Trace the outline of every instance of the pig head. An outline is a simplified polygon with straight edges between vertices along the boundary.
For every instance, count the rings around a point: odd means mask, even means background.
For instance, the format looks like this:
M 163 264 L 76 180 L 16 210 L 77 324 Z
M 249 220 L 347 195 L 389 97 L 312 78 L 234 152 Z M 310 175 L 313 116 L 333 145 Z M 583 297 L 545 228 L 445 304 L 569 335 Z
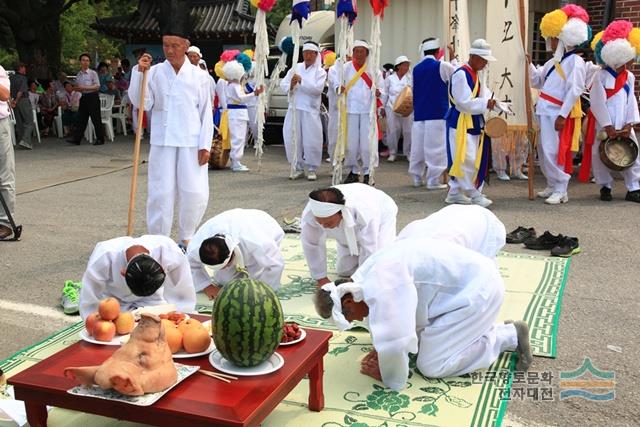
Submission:
M 130 340 L 120 348 L 108 359 L 99 366 L 73 367 L 66 368 L 64 372 L 65 377 L 79 380 L 83 385 L 92 385 L 96 384 L 103 389 L 114 389 L 123 394 L 134 396 L 161 391 L 173 385 L 177 380 L 177 372 L 172 359 L 172 354 L 165 338 L 164 329 L 161 324 L 159 316 L 143 313 L 137 327 L 132 331 Z

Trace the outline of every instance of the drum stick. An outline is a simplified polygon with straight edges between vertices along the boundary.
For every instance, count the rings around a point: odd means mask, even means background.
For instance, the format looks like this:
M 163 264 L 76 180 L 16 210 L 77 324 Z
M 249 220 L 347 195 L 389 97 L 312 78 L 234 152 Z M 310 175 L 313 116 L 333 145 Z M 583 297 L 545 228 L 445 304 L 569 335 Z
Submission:
M 133 168 L 130 193 L 130 198 L 128 214 L 128 218 L 127 235 L 132 237 L 133 231 L 135 200 L 140 152 L 140 148 L 141 140 L 144 109 L 145 91 L 147 79 L 147 71 L 146 68 L 143 72 L 142 85 L 140 91 L 140 97 L 137 121 L 137 127 L 135 137 L 133 160 Z

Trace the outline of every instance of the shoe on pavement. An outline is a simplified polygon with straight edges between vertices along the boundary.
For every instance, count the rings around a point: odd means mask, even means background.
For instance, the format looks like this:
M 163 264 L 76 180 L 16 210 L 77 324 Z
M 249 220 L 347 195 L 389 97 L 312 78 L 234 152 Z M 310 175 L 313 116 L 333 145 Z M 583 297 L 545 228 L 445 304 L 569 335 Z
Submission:
M 315 171 L 309 171 L 307 174 L 307 180 L 310 181 L 316 181 L 317 179 L 317 175 Z
M 639 203 L 640 203 L 640 190 L 637 190 L 633 191 L 628 191 L 625 197 L 625 200 L 628 201 Z
M 289 176 L 290 181 L 291 180 L 295 180 L 303 176 L 304 175 L 304 171 L 298 170 L 296 170 L 293 174 Z
M 520 180 L 528 180 L 528 176 L 521 171 L 519 171 L 513 175 L 512 174 L 512 178 L 514 178 Z
M 242 164 L 239 164 L 232 166 L 231 170 L 234 172 L 246 172 L 250 170 L 248 167 Z
M 449 193 L 445 199 L 445 203 L 450 204 L 456 204 L 469 205 L 472 203 L 471 198 L 470 198 L 465 195 L 461 193 L 451 194 Z
M 600 200 L 603 201 L 612 201 L 612 198 L 611 189 L 605 186 L 603 186 L 600 190 Z
M 516 352 L 518 356 L 518 360 L 516 364 L 516 371 L 521 372 L 527 372 L 533 361 L 533 356 L 530 345 L 529 328 L 526 322 L 522 321 L 505 320 L 504 324 L 513 324 L 516 330 L 517 338 L 517 343 Z
M 560 234 L 555 236 L 548 231 L 545 231 L 541 236 L 537 237 L 532 237 L 524 240 L 524 244 L 526 248 L 534 250 L 549 250 L 553 248 L 558 245 L 560 241 L 564 236 Z
M 383 157 L 388 157 L 390 154 L 389 150 L 387 149 L 384 150 L 380 152 L 379 151 L 379 156 L 385 158 Z
M 471 199 L 471 203 L 475 205 L 482 206 L 482 207 L 486 208 L 492 204 L 492 201 L 482 194 L 481 194 L 477 196 L 476 196 Z
M 22 140 L 18 143 L 19 147 L 21 147 L 28 150 L 32 150 L 33 148 L 32 144 L 28 144 Z
M 2 240 L 6 239 L 12 235 L 13 234 L 13 230 L 11 228 L 4 225 L 0 224 L 0 240 Z
M 79 313 L 79 293 L 81 286 L 81 282 L 74 282 L 69 280 L 66 281 L 62 292 L 61 303 L 63 310 L 65 314 L 71 315 Z
M 551 249 L 551 255 L 555 256 L 564 257 L 569 257 L 573 255 L 582 252 L 579 246 L 579 242 L 577 237 L 571 237 L 565 236 L 559 241 L 558 245 Z
M 549 187 L 546 187 L 545 189 L 537 193 L 537 197 L 541 198 L 545 198 L 545 199 L 549 197 L 553 194 L 553 188 Z
M 359 176 L 356 174 L 352 172 L 350 172 L 344 181 L 345 184 L 351 183 L 355 183 L 359 182 Z
M 370 183 L 370 176 L 369 174 L 365 174 L 363 178 L 363 184 L 369 185 Z M 371 184 L 372 186 L 374 185 L 372 184 Z
M 523 243 L 527 239 L 532 238 L 536 238 L 537 234 L 534 228 L 526 228 L 519 225 L 516 229 L 506 235 L 506 243 L 513 244 L 519 244 Z
M 390 154 L 387 159 L 388 162 L 395 162 L 396 160 L 396 155 L 394 154 Z
M 567 193 L 554 192 L 546 199 L 545 199 L 544 203 L 552 205 L 556 205 L 564 203 L 566 203 L 569 201 Z
M 417 188 L 422 187 L 423 183 L 421 179 L 415 178 L 414 179 L 412 184 L 414 188 Z
M 434 185 L 426 185 L 426 188 L 429 190 L 443 190 L 448 188 L 449 187 L 445 184 L 438 184 Z
M 505 171 L 497 171 L 497 178 L 502 181 L 510 181 L 510 177 L 507 175 Z

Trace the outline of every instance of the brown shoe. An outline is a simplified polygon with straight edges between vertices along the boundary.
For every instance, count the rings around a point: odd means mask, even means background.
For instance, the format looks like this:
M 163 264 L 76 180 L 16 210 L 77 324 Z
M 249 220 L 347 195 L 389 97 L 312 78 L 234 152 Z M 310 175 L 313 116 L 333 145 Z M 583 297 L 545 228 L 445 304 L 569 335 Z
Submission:
M 3 240 L 9 237 L 13 234 L 13 230 L 10 228 L 6 226 L 2 225 L 0 225 L 0 240 Z

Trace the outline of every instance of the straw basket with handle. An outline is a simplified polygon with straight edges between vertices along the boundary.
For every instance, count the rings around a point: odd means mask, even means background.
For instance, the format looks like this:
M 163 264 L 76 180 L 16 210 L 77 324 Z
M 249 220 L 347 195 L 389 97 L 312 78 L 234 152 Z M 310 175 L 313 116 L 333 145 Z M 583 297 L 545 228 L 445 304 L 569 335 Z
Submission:
M 413 94 L 411 86 L 405 86 L 398 96 L 392 108 L 393 112 L 403 117 L 407 117 L 413 113 Z

